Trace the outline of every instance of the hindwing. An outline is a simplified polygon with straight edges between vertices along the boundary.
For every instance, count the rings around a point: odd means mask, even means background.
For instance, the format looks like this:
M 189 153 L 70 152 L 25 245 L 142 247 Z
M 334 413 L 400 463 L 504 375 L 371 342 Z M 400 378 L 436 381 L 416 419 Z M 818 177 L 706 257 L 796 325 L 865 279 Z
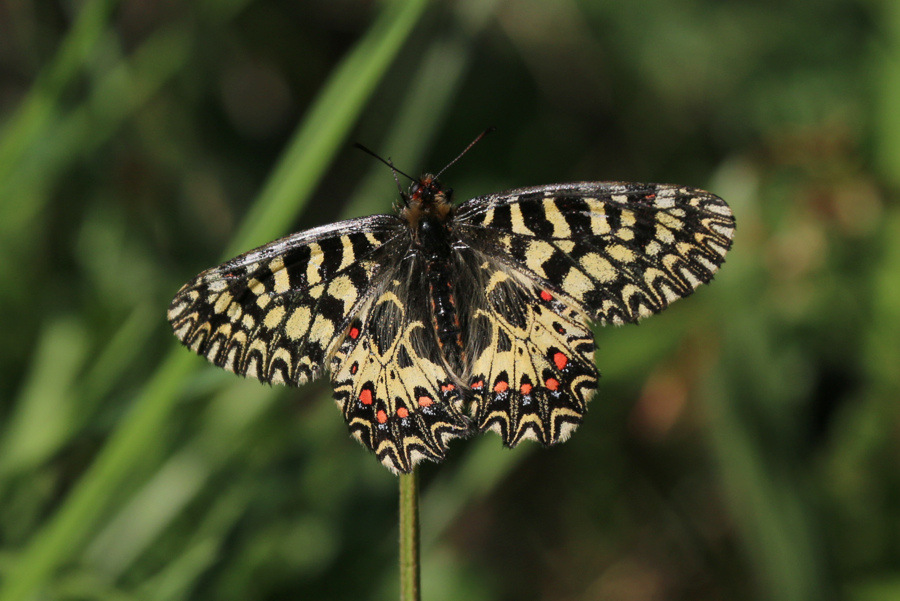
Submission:
M 486 258 L 479 267 L 485 284 L 472 309 L 469 325 L 469 367 L 466 382 L 471 390 L 472 412 L 476 425 L 481 431 L 493 430 L 499 433 L 507 446 L 514 446 L 523 439 L 532 439 L 547 445 L 564 441 L 581 422 L 588 401 L 596 389 L 598 376 L 594 360 L 595 343 L 588 322 L 588 315 L 576 307 L 565 305 L 547 291 L 503 265 Z
M 444 366 L 421 286 L 420 270 L 414 265 L 411 270 L 399 270 L 405 277 L 389 281 L 367 304 L 349 327 L 343 342 L 333 357 L 331 367 L 335 399 L 350 427 L 351 433 L 375 453 L 381 462 L 394 472 L 408 472 L 421 459 L 443 461 L 449 439 L 469 435 L 471 422 L 463 414 L 463 393 L 458 380 Z

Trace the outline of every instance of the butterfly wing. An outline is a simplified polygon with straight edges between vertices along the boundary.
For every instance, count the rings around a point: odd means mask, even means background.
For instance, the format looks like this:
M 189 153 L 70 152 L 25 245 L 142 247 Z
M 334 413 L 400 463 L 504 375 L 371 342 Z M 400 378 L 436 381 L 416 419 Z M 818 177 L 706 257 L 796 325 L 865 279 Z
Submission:
M 470 249 L 459 251 L 467 272 L 475 274 L 480 283 L 467 296 L 465 319 L 468 343 L 465 353 L 469 360 L 464 380 L 470 390 L 471 412 L 480 431 L 493 430 L 500 434 L 507 446 L 514 446 L 524 439 L 532 439 L 547 445 L 565 440 L 581 421 L 588 400 L 598 385 L 594 356 L 595 346 L 587 314 L 574 305 L 565 305 L 526 276 L 491 257 Z
M 409 251 L 411 243 L 407 224 L 395 216 L 372 216 L 302 232 L 258 248 L 197 276 L 177 293 L 169 308 L 169 320 L 178 338 L 191 349 L 227 370 L 270 383 L 301 384 L 318 376 L 329 366 L 336 398 L 353 435 L 373 451 L 390 470 L 407 472 L 421 459 L 443 460 L 448 439 L 469 434 L 470 421 L 460 413 L 462 402 L 459 389 L 444 366 L 430 320 L 422 280 L 423 266 Z
M 407 227 L 396 216 L 379 215 L 341 222 L 292 235 L 263 246 L 200 274 L 180 289 L 170 304 L 168 318 L 177 337 L 187 346 L 216 365 L 246 377 L 253 377 L 265 382 L 298 385 L 318 377 L 327 365 L 327 361 L 347 331 L 349 323 L 371 295 L 377 281 L 408 239 Z
M 485 274 L 484 295 L 475 295 L 469 331 L 470 372 L 466 383 L 472 388 L 476 423 L 481 430 L 497 430 L 509 447 L 528 437 L 549 445 L 566 439 L 580 422 L 587 402 L 596 389 L 595 346 L 589 322 L 627 323 L 659 311 L 711 279 L 731 244 L 735 220 L 723 200 L 704 191 L 676 186 L 608 183 L 582 183 L 523 189 L 470 200 L 458 209 L 453 229 L 468 251 L 468 270 Z
M 580 307 L 595 320 L 605 323 L 631 322 L 657 312 L 712 279 L 731 244 L 735 221 L 729 207 L 721 198 L 701 190 L 670 185 L 618 183 L 578 183 L 522 189 L 473 199 L 461 206 L 456 215 L 455 232 L 467 244 L 527 275 L 540 286 Z
M 362 310 L 332 360 L 332 379 L 336 399 L 354 436 L 375 453 L 385 466 L 395 472 L 408 472 L 422 459 L 443 461 L 449 439 L 470 435 L 470 421 L 461 413 L 463 402 L 459 381 L 446 369 L 432 322 L 421 257 L 410 253 Z

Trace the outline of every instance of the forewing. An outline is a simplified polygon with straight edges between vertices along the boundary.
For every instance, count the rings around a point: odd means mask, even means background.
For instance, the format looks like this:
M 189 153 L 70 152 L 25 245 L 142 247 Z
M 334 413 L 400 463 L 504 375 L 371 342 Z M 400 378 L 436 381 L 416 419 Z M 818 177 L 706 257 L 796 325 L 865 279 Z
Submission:
M 470 200 L 458 209 L 454 229 L 465 244 L 501 261 L 532 279 L 538 286 L 579 306 L 595 320 L 614 323 L 632 322 L 661 310 L 712 278 L 731 245 L 735 219 L 726 203 L 716 196 L 702 190 L 671 185 L 616 183 L 580 183 L 521 189 Z
M 333 357 L 331 370 L 336 402 L 341 409 L 353 435 L 374 452 L 382 463 L 394 472 L 408 472 L 422 459 L 443 461 L 449 439 L 470 435 L 470 422 L 461 412 L 463 401 L 457 379 L 448 372 L 440 356 L 440 349 L 427 309 L 426 287 L 421 280 L 422 267 L 410 257 L 369 301 L 349 327 L 343 342 Z
M 202 273 L 182 287 L 171 302 L 168 318 L 176 335 L 184 344 L 216 365 L 238 374 L 271 383 L 298 385 L 319 376 L 360 306 L 365 303 L 384 270 L 389 270 L 409 243 L 407 227 L 395 216 L 380 215 L 346 221 L 292 235 L 258 248 Z

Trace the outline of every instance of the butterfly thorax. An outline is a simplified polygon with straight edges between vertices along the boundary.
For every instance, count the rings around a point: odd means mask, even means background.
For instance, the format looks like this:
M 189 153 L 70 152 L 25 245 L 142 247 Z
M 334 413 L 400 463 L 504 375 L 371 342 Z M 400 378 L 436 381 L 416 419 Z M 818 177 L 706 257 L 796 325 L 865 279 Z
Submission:
M 460 324 L 453 289 L 452 265 L 453 261 L 452 233 L 450 227 L 453 215 L 451 200 L 452 190 L 446 189 L 432 175 L 426 175 L 412 185 L 406 199 L 406 204 L 400 211 L 400 216 L 408 223 L 415 251 L 424 259 L 424 276 L 431 308 L 432 323 L 444 358 L 452 369 L 458 373 L 461 369 L 463 356 Z
M 451 202 L 452 190 L 444 187 L 434 176 L 427 174 L 411 185 L 409 192 L 404 197 L 404 205 L 399 211 L 400 217 L 406 221 L 411 229 L 415 241 L 420 243 L 420 226 L 423 221 L 446 223 L 452 218 L 453 210 Z

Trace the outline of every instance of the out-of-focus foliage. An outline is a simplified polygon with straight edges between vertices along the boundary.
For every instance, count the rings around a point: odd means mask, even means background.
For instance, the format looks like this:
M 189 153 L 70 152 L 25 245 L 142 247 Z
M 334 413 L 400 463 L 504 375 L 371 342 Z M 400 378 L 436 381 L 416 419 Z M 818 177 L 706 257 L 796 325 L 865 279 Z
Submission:
M 734 249 L 713 284 L 641 325 L 597 330 L 602 385 L 584 424 L 569 442 L 546 452 L 527 444 L 509 452 L 493 434 L 453 445 L 449 462 L 422 470 L 423 588 L 425 599 L 783 600 L 900 599 L 900 105 L 900 5 L 887 1 L 722 2 L 717 0 L 368 2 L 346 0 L 161 2 L 85 0 L 75 3 L 0 2 L 0 600 L 50 599 L 169 600 L 379 599 L 396 597 L 396 480 L 349 437 L 323 381 L 291 391 L 240 381 L 178 347 L 163 317 L 169 298 L 185 280 L 222 259 L 284 233 L 347 217 L 388 211 L 397 192 L 388 170 L 350 146 L 360 140 L 408 171 L 440 168 L 488 124 L 499 129 L 445 175 L 459 198 L 526 185 L 581 180 L 665 181 L 705 187 L 729 200 L 739 220 Z

